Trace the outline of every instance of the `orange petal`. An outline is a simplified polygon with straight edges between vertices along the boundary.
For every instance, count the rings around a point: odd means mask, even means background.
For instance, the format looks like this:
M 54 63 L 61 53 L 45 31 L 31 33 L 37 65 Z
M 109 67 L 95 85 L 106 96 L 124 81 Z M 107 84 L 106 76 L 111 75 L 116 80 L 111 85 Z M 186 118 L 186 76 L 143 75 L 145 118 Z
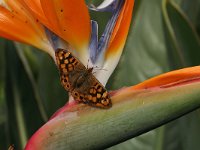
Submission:
M 45 15 L 44 14 L 43 9 L 42 11 L 42 7 L 40 1 L 41 0 L 23 0 L 32 12 L 36 18 L 40 20 L 41 22 L 45 22 L 48 27 L 50 26 L 48 23 L 48 21 Z
M 14 1 L 8 0 L 6 1 L 10 10 L 0 5 L 0 36 L 8 39 L 25 43 L 32 45 L 47 52 L 53 57 L 53 53 L 51 52 L 51 48 L 48 42 L 43 29 L 41 25 L 35 20 L 30 15 L 27 10 L 19 0 Z
M 200 66 L 194 66 L 196 67 L 191 67 L 178 70 L 169 72 L 155 77 L 151 79 L 145 81 L 137 85 L 132 87 L 131 89 L 135 89 L 133 90 L 140 89 L 159 88 L 164 88 L 174 86 L 183 85 L 181 84 L 186 84 L 200 80 Z
M 15 16 L 20 20 L 24 22 L 29 26 L 32 26 L 33 30 L 35 30 L 36 33 L 37 31 L 38 36 L 44 37 L 44 30 L 42 25 L 38 23 L 38 20 L 33 17 L 32 18 L 32 13 L 31 15 L 29 9 L 26 5 L 23 0 L 5 0 L 5 1 L 9 8 L 12 12 L 14 16 Z
M 125 0 L 124 6 L 123 7 L 121 11 L 115 26 L 112 34 L 111 37 L 108 49 L 106 53 L 106 57 L 109 57 L 111 55 L 120 53 L 120 56 L 123 49 L 125 43 L 129 28 L 132 17 L 132 12 L 134 4 L 134 0 Z
M 118 18 L 115 26 L 112 33 L 109 44 L 108 48 L 106 51 L 105 55 L 105 59 L 104 63 L 103 68 L 109 68 L 108 71 L 107 71 L 102 74 L 96 74 L 96 76 L 104 86 L 107 82 L 110 76 L 114 70 L 118 63 L 124 46 L 128 32 L 130 24 L 132 17 L 132 12 L 134 4 L 134 0 L 125 0 L 123 7 L 122 7 Z
M 84 48 L 84 49 L 89 47 L 88 46 L 90 39 L 90 22 L 89 13 L 84 1 L 85 0 L 50 0 L 52 1 L 46 0 L 41 0 L 41 4 L 45 15 L 49 22 L 51 28 L 49 29 L 51 30 L 60 36 L 65 40 L 71 44 L 75 49 L 79 51 Z M 46 24 L 47 23 L 43 22 L 42 23 L 46 25 Z

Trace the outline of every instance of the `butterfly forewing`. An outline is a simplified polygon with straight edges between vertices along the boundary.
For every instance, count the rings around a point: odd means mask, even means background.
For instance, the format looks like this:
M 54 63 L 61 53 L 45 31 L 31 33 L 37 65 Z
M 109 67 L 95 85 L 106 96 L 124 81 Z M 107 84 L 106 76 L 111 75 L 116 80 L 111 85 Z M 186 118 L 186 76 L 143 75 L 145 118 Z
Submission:
M 104 87 L 95 77 L 92 73 L 93 68 L 87 68 L 75 57 L 68 51 L 63 49 L 58 49 L 56 52 L 56 58 L 59 70 L 60 70 L 60 76 L 61 82 L 64 88 L 71 93 L 75 100 L 79 101 L 79 102 L 102 108 L 107 108 L 111 107 L 111 100 L 108 94 L 108 93 Z

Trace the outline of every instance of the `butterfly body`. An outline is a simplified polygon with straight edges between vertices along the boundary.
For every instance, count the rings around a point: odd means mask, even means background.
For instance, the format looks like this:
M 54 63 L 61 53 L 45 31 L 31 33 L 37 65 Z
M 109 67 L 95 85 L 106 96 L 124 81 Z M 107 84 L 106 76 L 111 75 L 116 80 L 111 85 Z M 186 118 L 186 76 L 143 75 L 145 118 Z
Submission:
M 107 108 L 111 107 L 111 100 L 108 94 L 108 93 L 101 83 L 96 79 L 92 72 L 94 68 L 87 68 L 76 58 L 68 51 L 63 49 L 58 49 L 56 52 L 56 58 L 58 67 L 60 71 L 60 75 L 61 83 L 66 90 L 70 92 L 74 99 L 78 101 L 79 102 L 83 103 L 102 108 Z

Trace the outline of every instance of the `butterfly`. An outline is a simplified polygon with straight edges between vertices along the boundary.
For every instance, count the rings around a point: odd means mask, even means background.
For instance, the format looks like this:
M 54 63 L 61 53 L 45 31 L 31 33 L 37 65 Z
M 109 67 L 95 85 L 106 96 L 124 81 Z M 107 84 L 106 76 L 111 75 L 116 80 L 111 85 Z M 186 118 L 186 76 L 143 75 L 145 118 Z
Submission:
M 55 52 L 56 59 L 60 74 L 60 78 L 62 86 L 72 95 L 75 100 L 81 103 L 84 103 L 93 106 L 103 108 L 110 108 L 112 105 L 110 97 L 107 91 L 104 86 L 100 83 L 92 73 L 93 69 L 94 68 L 87 68 L 75 57 L 68 51 L 64 49 L 57 49 L 56 54 Z

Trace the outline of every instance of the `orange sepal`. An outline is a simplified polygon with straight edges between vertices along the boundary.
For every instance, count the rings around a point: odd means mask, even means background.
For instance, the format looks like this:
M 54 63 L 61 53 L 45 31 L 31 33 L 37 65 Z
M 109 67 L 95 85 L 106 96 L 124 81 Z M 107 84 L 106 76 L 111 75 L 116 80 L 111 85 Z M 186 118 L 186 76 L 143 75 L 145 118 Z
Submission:
M 49 23 L 51 28 L 50 29 L 61 37 L 65 40 L 70 44 L 78 51 L 84 48 L 88 47 L 89 42 L 90 40 L 90 22 L 89 13 L 84 1 L 85 0 L 72 0 L 74 1 L 68 0 L 50 0 L 52 1 L 46 0 L 41 0 L 41 4 L 45 15 Z M 43 22 L 42 23 L 46 25 L 46 24 L 47 23 Z
M 50 26 L 46 17 L 44 14 L 44 12 L 43 12 L 40 0 L 23 0 L 34 15 L 35 17 L 43 23 L 45 22 L 45 25 L 49 27 L 50 27 Z
M 11 11 L 11 12 L 17 19 L 21 20 L 21 21 L 26 23 L 26 26 L 31 26 L 31 28 L 37 32 L 38 36 L 39 37 L 44 38 L 45 36 L 44 29 L 42 25 L 38 22 L 38 18 L 37 20 L 34 16 L 33 17 L 29 9 L 31 8 L 27 7 L 26 2 L 25 4 L 24 0 L 5 0 L 6 3 Z
M 196 67 L 191 67 L 178 70 L 169 72 L 155 77 L 145 81 L 135 86 L 134 86 L 130 88 L 136 90 L 141 89 L 160 88 L 165 88 L 169 87 L 182 85 L 184 84 L 188 84 L 193 82 L 198 81 L 200 80 L 200 66 L 194 66 Z
M 0 25 L 1 23 L 0 30 L 0 36 L 8 39 L 25 43 L 36 46 L 37 47 L 41 49 L 44 49 L 44 46 L 46 49 L 46 46 L 44 42 L 45 41 L 44 36 L 41 36 L 42 33 L 37 31 L 34 29 L 32 24 L 26 20 L 22 20 L 21 18 L 23 17 L 18 17 L 18 15 L 14 14 L 15 13 L 9 11 L 9 10 L 2 6 L 0 6 Z M 37 34 L 40 33 L 40 35 Z
M 118 53 L 119 50 L 121 52 L 125 43 L 128 32 L 132 17 L 132 12 L 134 4 L 134 0 L 125 0 L 123 8 L 122 8 L 119 16 L 115 26 L 112 33 L 110 40 L 108 49 L 106 53 L 106 57 L 109 57 L 110 54 L 111 56 L 115 53 Z

